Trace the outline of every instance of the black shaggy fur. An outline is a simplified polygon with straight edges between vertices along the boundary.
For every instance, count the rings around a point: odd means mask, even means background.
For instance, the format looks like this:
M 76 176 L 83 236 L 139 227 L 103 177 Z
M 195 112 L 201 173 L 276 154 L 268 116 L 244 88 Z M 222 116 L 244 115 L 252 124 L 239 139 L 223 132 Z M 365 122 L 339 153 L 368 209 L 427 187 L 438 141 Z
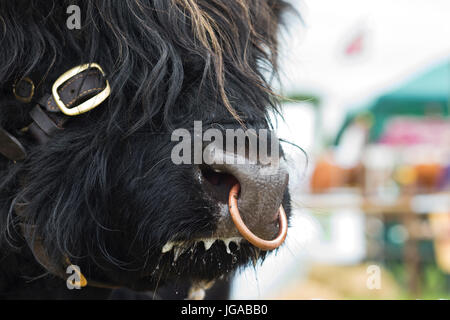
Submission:
M 191 239 L 211 234 L 215 227 L 215 204 L 205 199 L 203 189 L 194 178 L 194 166 L 173 164 L 169 159 L 173 144 L 169 139 L 173 128 L 192 128 L 194 120 L 202 120 L 205 127 L 215 126 L 268 128 L 267 113 L 276 109 L 276 98 L 263 74 L 276 68 L 276 37 L 280 14 L 286 4 L 276 0 L 125 0 L 118 1 L 96 0 L 13 0 L 0 2 L 0 125 L 13 134 L 30 123 L 28 112 L 33 105 L 16 101 L 11 90 L 12 83 L 26 76 L 31 77 L 37 85 L 36 96 L 50 91 L 51 86 L 58 76 L 76 65 L 88 62 L 97 62 L 105 69 L 112 88 L 112 94 L 106 102 L 94 110 L 70 121 L 63 132 L 59 133 L 45 145 L 39 146 L 27 135 L 20 136 L 20 140 L 27 148 L 29 155 L 25 161 L 14 163 L 0 156 L 0 298 L 103 298 L 109 296 L 111 290 L 86 287 L 81 290 L 67 290 L 64 281 L 49 273 L 37 263 L 18 226 L 19 220 L 13 209 L 16 202 L 26 201 L 25 215 L 29 224 L 36 225 L 36 231 L 55 266 L 65 256 L 81 268 L 86 277 L 134 290 L 155 290 L 164 285 L 181 281 L 210 280 L 228 274 L 238 266 L 247 264 L 257 252 L 251 245 L 243 245 L 233 259 L 218 244 L 207 252 L 197 245 L 193 254 L 182 255 L 175 264 L 171 255 L 161 255 L 161 247 L 170 239 Z M 69 30 L 66 26 L 66 8 L 73 3 L 81 8 L 81 30 Z M 289 212 L 288 194 L 283 204 Z

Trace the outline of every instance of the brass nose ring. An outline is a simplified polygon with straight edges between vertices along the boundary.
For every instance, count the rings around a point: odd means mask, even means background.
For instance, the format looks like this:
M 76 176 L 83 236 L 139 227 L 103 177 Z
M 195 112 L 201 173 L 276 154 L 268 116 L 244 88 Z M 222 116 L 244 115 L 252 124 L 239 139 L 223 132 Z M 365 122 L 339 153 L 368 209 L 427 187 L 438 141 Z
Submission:
M 278 248 L 284 242 L 287 235 L 288 224 L 286 214 L 282 205 L 281 204 L 278 211 L 279 215 L 279 232 L 276 238 L 272 240 L 265 240 L 257 236 L 252 232 L 248 228 L 243 221 L 239 212 L 237 201 L 240 188 L 240 184 L 238 183 L 231 188 L 229 195 L 229 210 L 233 221 L 236 227 L 242 236 L 252 244 L 257 247 L 263 250 L 272 250 Z

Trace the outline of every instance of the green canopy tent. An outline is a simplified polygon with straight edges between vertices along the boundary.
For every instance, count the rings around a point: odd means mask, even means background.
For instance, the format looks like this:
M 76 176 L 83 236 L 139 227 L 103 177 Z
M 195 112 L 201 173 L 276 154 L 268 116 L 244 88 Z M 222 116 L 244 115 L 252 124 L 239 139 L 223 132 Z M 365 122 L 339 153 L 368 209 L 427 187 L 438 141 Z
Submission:
M 367 106 L 354 111 L 347 115 L 346 119 L 335 140 L 335 144 L 338 144 L 343 133 L 349 125 L 353 123 L 356 119 L 365 119 L 370 122 L 369 142 L 377 141 L 380 136 L 383 132 L 386 121 L 394 116 L 415 116 L 419 117 L 428 116 L 432 116 L 449 117 L 450 111 L 450 60 L 434 67 L 397 88 L 379 97 Z

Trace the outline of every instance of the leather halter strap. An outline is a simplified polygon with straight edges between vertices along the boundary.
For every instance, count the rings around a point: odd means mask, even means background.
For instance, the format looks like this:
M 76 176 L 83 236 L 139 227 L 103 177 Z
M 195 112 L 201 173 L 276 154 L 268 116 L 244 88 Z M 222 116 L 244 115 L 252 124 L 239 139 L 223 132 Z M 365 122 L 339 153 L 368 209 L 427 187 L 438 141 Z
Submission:
M 50 273 L 62 279 L 67 281 L 69 276 L 66 272 L 66 268 L 72 264 L 68 256 L 66 255 L 55 265 L 51 260 L 42 242 L 42 239 L 36 231 L 36 226 L 28 223 L 21 222 L 19 225 L 21 232 L 32 252 L 37 262 L 42 266 Z M 74 285 L 84 287 L 88 285 L 92 287 L 112 289 L 116 289 L 120 287 L 119 285 L 101 282 L 86 278 L 81 271 L 75 270 L 79 279 Z M 15 205 L 15 212 L 18 217 L 24 220 L 26 219 L 24 212 L 26 205 L 20 203 Z
M 0 128 L 0 154 L 13 161 L 20 161 L 26 158 L 27 154 L 25 149 L 18 139 L 1 127 Z
M 67 80 L 61 87 L 57 89 L 59 94 L 60 99 L 64 105 L 68 108 L 74 107 L 86 101 L 95 97 L 107 88 L 107 83 L 104 78 L 102 72 L 98 69 L 88 69 Z M 47 94 L 40 99 L 30 113 L 33 122 L 29 127 L 30 132 L 40 144 L 44 144 L 57 132 L 63 130 L 63 126 L 71 117 L 62 113 L 57 103 L 53 94 Z
M 29 113 L 33 123 L 21 130 L 31 132 L 31 134 L 38 144 L 44 144 L 49 141 L 52 136 L 63 129 L 66 122 L 72 117 L 93 109 L 101 104 L 110 95 L 110 88 L 109 83 L 102 68 L 97 63 L 91 63 L 78 66 L 69 70 L 59 77 L 55 82 L 50 93 L 45 94 L 41 97 L 36 99 L 35 94 L 35 87 L 33 81 L 27 77 L 20 80 L 14 84 L 12 90 L 17 100 L 24 103 L 36 102 L 34 106 Z M 18 139 L 4 129 L 0 127 L 0 154 L 13 161 L 20 161 L 25 159 L 27 155 L 25 148 Z
M 108 81 L 102 69 L 98 64 L 93 63 L 79 66 L 69 70 L 58 78 L 52 88 L 52 92 L 44 95 L 39 99 L 34 98 L 35 88 L 33 81 L 26 77 L 13 85 L 13 92 L 17 100 L 24 103 L 28 103 L 32 101 L 36 103 L 29 113 L 33 123 L 20 131 L 29 132 L 38 144 L 46 144 L 53 135 L 64 130 L 64 124 L 73 116 L 89 111 L 101 104 L 110 95 L 110 89 Z M 24 213 L 26 205 L 21 203 L 15 205 L 14 211 L 21 221 L 20 226 L 21 232 L 32 251 L 38 263 L 51 273 L 63 279 L 67 279 L 66 269 L 71 263 L 67 255 L 56 265 L 52 262 L 43 244 L 40 236 L 36 232 L 36 226 L 26 222 L 27 218 Z M 0 154 L 13 161 L 20 161 L 26 159 L 27 155 L 25 148 L 16 137 L 0 127 Z M 113 289 L 117 286 L 89 280 L 90 286 Z M 77 284 L 82 287 L 86 286 L 88 282 L 82 273 L 78 273 L 80 280 Z

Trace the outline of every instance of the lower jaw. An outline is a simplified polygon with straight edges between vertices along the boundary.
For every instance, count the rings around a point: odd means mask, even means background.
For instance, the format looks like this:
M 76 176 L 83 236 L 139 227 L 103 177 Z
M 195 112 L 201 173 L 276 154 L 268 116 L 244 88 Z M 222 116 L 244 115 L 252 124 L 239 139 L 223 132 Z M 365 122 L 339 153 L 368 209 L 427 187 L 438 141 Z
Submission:
M 162 273 L 161 276 L 166 278 L 188 278 L 198 280 L 212 280 L 231 273 L 238 268 L 247 265 L 251 263 L 256 264 L 259 258 L 264 258 L 266 253 L 248 243 L 247 241 L 242 240 L 238 243 L 231 241 L 226 246 L 226 242 L 218 240 L 206 250 L 204 243 L 199 242 L 194 242 L 196 245 L 188 247 L 182 253 L 178 252 L 176 254 L 174 249 L 162 254 L 160 261 L 153 271 L 153 276 Z
M 203 246 L 206 252 L 211 249 L 214 245 L 222 243 L 225 247 L 227 254 L 232 254 L 231 250 L 234 245 L 239 250 L 241 242 L 245 240 L 241 237 L 231 237 L 227 238 L 201 238 L 192 240 L 180 241 L 170 241 L 165 244 L 160 252 L 163 254 L 169 253 L 170 251 L 174 251 L 174 261 L 176 261 L 180 255 L 184 254 L 185 252 L 194 250 L 199 246 Z
M 223 243 L 215 243 L 207 252 L 202 245 L 196 248 L 192 254 L 185 253 L 179 256 L 177 261 L 174 262 L 173 252 L 169 252 L 160 256 L 158 264 L 149 270 L 145 271 L 145 275 L 136 278 L 132 276 L 129 278 L 125 276 L 122 280 L 123 286 L 136 291 L 155 291 L 164 286 L 179 283 L 188 283 L 193 284 L 197 283 L 214 281 L 220 279 L 226 279 L 233 274 L 233 272 L 240 268 L 248 265 L 255 264 L 264 259 L 266 252 L 261 251 L 243 240 L 238 248 L 232 244 L 230 255 L 226 251 Z

